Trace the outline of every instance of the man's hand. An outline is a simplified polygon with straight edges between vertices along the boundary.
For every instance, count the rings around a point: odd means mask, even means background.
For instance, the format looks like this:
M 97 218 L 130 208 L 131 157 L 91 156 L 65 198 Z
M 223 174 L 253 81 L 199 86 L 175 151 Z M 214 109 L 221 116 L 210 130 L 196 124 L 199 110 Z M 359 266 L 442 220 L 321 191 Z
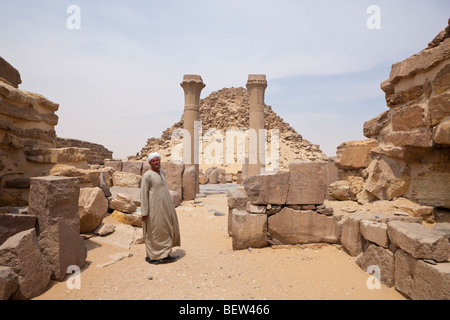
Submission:
M 148 216 L 142 216 L 141 219 L 142 221 L 146 221 L 148 218 Z

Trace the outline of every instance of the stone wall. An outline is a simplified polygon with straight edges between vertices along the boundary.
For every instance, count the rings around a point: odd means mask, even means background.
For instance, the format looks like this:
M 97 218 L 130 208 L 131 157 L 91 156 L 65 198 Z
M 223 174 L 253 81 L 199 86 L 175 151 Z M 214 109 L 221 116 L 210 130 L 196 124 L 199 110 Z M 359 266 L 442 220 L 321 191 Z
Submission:
M 79 148 L 90 149 L 87 160 L 88 164 L 99 165 L 103 165 L 105 159 L 111 159 L 113 156 L 113 152 L 109 150 L 105 147 L 99 144 L 84 141 L 73 139 L 69 139 L 57 137 L 56 140 L 56 148 L 63 148 L 74 147 Z
M 368 167 L 368 177 L 363 187 L 369 198 L 389 200 L 399 196 L 403 196 L 423 204 L 437 207 L 450 208 L 450 25 L 438 35 L 425 50 L 401 62 L 393 64 L 389 78 L 381 84 L 381 88 L 385 93 L 388 110 L 364 124 L 364 136 L 378 140 L 379 145 L 372 149 L 372 161 Z
M 110 152 L 98 145 L 72 140 L 57 139 L 55 127 L 58 123 L 58 117 L 56 113 L 60 106 L 39 94 L 21 90 L 17 87 L 21 82 L 20 73 L 0 57 L 0 207 L 15 206 L 27 206 L 29 196 L 30 178 L 50 175 L 78 177 L 82 187 L 99 187 L 99 173 L 90 169 L 88 162 L 100 162 L 99 156 L 107 155 L 111 157 Z
M 433 299 L 448 300 L 450 296 L 450 249 L 449 238 L 450 230 L 447 224 L 436 224 L 434 228 L 430 229 L 422 225 L 422 218 L 402 214 L 362 213 L 335 215 L 332 209 L 324 205 L 325 194 L 324 189 L 326 172 L 321 164 L 312 162 L 299 162 L 291 164 L 289 171 L 270 176 L 254 176 L 244 179 L 244 187 L 228 192 L 229 233 L 232 237 L 232 245 L 234 250 L 265 247 L 271 245 L 297 245 L 313 243 L 327 243 L 341 246 L 348 254 L 357 258 L 356 263 L 371 275 L 375 270 L 378 281 L 401 292 L 412 299 Z M 445 231 L 438 231 L 442 226 Z
M 364 125 L 363 131 L 368 140 L 345 142 L 338 147 L 336 163 L 340 170 L 340 180 L 330 186 L 329 191 L 333 198 L 340 200 L 356 200 L 361 203 L 365 203 L 377 200 L 389 200 L 404 197 L 424 205 L 450 209 L 450 26 L 437 35 L 427 48 L 401 62 L 393 64 L 389 78 L 381 84 L 381 89 L 385 92 L 388 109 L 373 119 L 368 121 Z

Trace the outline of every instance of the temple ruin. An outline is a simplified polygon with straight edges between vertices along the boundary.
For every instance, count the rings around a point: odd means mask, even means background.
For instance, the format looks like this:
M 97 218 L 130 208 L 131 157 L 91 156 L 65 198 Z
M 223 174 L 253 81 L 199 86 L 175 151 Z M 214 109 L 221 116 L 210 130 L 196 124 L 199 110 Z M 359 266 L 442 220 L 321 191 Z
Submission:
M 59 105 L 38 94 L 20 90 L 20 73 L 4 60 L 0 62 L 0 299 L 30 299 L 39 295 L 47 288 L 50 280 L 64 281 L 69 266 L 82 268 L 86 261 L 86 250 L 83 235 L 104 235 L 115 231 L 102 226 L 103 219 L 108 215 L 123 224 L 139 228 L 141 223 L 139 190 L 142 176 L 149 168 L 146 158 L 149 152 L 160 151 L 163 156 L 162 164 L 174 205 L 194 202 L 200 195 L 200 183 L 230 182 L 239 185 L 227 192 L 228 209 L 227 228 L 234 250 L 275 246 L 292 246 L 314 243 L 325 243 L 340 246 L 366 272 L 374 266 L 379 268 L 381 282 L 413 299 L 431 299 L 448 300 L 450 296 L 450 227 L 441 220 L 448 219 L 450 206 L 450 25 L 421 52 L 393 65 L 389 79 L 381 84 L 389 109 L 374 119 L 367 121 L 362 128 L 368 140 L 344 142 L 338 149 L 336 160 L 327 158 L 318 147 L 307 141 L 273 112 L 272 107 L 265 104 L 265 90 L 268 84 L 265 75 L 248 75 L 246 88 L 223 89 L 203 99 L 199 97 L 205 85 L 200 75 L 185 75 L 181 84 L 186 99 L 182 120 L 164 132 L 160 139 L 149 139 L 140 154 L 127 160 L 114 159 L 111 151 L 92 143 L 57 137 L 54 129 L 58 122 Z M 259 139 L 247 144 L 246 162 L 235 165 L 200 164 L 199 154 L 209 145 L 199 145 L 198 127 L 202 123 L 204 130 L 230 128 L 259 130 L 280 129 L 280 169 L 274 174 L 260 174 L 265 161 Z M 169 162 L 177 142 L 172 140 L 177 129 L 184 130 L 182 145 L 183 162 Z M 333 202 L 348 200 L 361 204 L 361 211 L 344 213 L 333 210 Z M 391 213 L 371 211 L 363 205 L 388 200 L 398 211 Z M 141 243 L 138 235 L 134 243 Z

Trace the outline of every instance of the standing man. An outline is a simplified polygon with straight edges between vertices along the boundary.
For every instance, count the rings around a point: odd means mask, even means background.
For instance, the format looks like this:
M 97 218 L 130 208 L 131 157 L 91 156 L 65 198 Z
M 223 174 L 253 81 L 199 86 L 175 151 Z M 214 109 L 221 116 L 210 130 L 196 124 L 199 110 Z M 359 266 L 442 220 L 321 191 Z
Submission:
M 176 258 L 170 256 L 171 249 L 176 246 L 180 246 L 180 234 L 178 221 L 175 209 L 168 189 L 166 185 L 165 173 L 160 168 L 161 155 L 158 153 L 151 153 L 148 158 L 151 169 L 144 174 L 142 178 L 141 189 L 141 207 L 144 235 L 146 250 L 146 261 L 152 264 L 156 264 L 167 263 L 176 261 Z

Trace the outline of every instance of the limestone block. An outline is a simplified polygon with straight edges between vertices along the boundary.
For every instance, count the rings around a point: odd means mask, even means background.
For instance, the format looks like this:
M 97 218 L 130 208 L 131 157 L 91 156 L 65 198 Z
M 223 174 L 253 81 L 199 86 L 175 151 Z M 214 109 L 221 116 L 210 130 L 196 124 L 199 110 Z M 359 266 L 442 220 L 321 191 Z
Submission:
M 134 202 L 131 197 L 130 197 L 126 194 L 122 193 L 118 193 L 116 197 L 111 200 L 109 206 L 111 209 L 120 211 L 124 213 L 130 213 L 136 211 L 137 208 Z
M 232 212 L 232 244 L 233 250 L 239 250 L 249 248 L 259 248 L 264 247 L 268 244 L 267 233 L 267 214 L 252 214 L 234 209 Z
M 400 62 L 393 64 L 389 78 L 389 81 L 394 85 L 403 78 L 414 75 L 420 72 L 428 70 L 435 66 L 440 62 L 450 57 L 450 52 L 449 48 L 450 44 L 450 39 L 447 39 L 438 46 L 434 48 L 424 50 L 419 53 L 412 56 Z
M 387 232 L 387 224 L 375 221 L 361 220 L 360 223 L 360 231 L 362 236 L 367 240 L 385 248 L 389 248 L 389 240 Z
M 381 113 L 381 114 L 374 118 L 364 123 L 363 130 L 364 137 L 371 138 L 379 135 L 382 129 L 386 127 L 389 122 L 388 115 L 388 111 L 385 111 Z
M 422 85 L 416 85 L 418 86 L 414 86 L 402 91 L 396 92 L 386 97 L 386 102 L 389 107 L 393 107 L 398 106 L 417 99 L 421 97 L 424 93 L 424 86 Z
M 142 217 L 139 213 L 135 212 L 127 214 L 117 210 L 115 210 L 111 215 L 110 217 L 119 222 L 124 224 L 129 225 L 140 227 L 142 227 Z
M 232 233 L 232 213 L 233 209 L 236 209 L 240 211 L 246 211 L 246 207 L 249 200 L 246 194 L 240 190 L 238 189 L 230 189 L 227 191 L 228 211 L 228 233 L 231 237 Z
M 328 187 L 328 192 L 329 196 L 335 199 L 340 200 L 351 200 L 350 183 L 348 180 L 340 180 L 330 184 Z
M 439 262 L 447 260 L 450 254 L 450 248 L 448 236 L 443 233 L 434 231 L 416 223 L 411 223 L 400 221 L 388 221 L 388 235 L 391 242 L 396 246 L 418 259 L 432 259 Z
M 252 204 L 259 205 L 265 205 L 270 204 L 281 205 L 286 204 L 286 200 L 289 190 L 289 172 L 279 171 L 273 175 L 256 175 L 250 176 L 244 179 L 243 184 L 247 195 Z
M 411 187 L 411 198 L 421 204 L 429 206 L 441 207 L 450 209 L 450 172 L 444 171 L 427 171 L 421 173 L 415 178 L 413 179 Z
M 113 186 L 127 187 L 136 188 L 140 188 L 141 184 L 142 177 L 138 175 L 131 173 L 127 172 L 123 172 L 115 171 L 112 176 Z
M 429 148 L 433 147 L 432 130 L 431 128 L 416 128 L 418 129 L 413 129 L 409 131 L 394 131 L 388 134 L 383 137 L 383 142 L 385 143 L 392 144 L 396 146 L 413 147 L 425 148 Z
M 377 140 L 373 139 L 363 140 L 351 141 L 345 142 L 338 146 L 336 152 L 337 156 L 336 161 L 336 165 L 340 168 L 346 170 L 355 170 L 368 167 L 371 161 L 370 151 L 379 144 Z
M 360 229 L 360 222 L 363 220 L 375 221 L 377 218 L 376 214 L 364 213 L 355 213 L 347 216 L 342 225 L 341 242 L 344 249 L 352 256 L 356 256 L 362 252 L 364 247 L 365 241 L 361 234 Z
M 449 145 L 450 145 L 450 117 L 446 117 L 439 125 L 437 125 L 433 132 L 433 139 L 436 144 Z
M 79 209 L 80 221 L 80 233 L 89 233 L 94 231 L 101 223 L 106 216 L 108 208 L 108 201 L 105 197 L 103 192 L 100 188 L 96 187 L 97 188 L 84 188 L 80 189 L 80 193 L 78 205 Z
M 125 194 L 133 200 L 134 204 L 138 207 L 142 206 L 141 205 L 140 192 L 140 188 L 130 187 L 126 187 L 114 186 L 110 188 L 111 193 L 111 197 L 112 199 L 116 198 L 119 193 Z
M 183 201 L 190 200 L 195 200 L 197 192 L 196 191 L 196 172 L 195 167 L 191 166 L 193 167 L 186 167 L 183 173 L 183 180 L 182 197 Z
M 439 94 L 449 89 L 450 89 L 450 64 L 447 64 L 439 71 L 435 78 L 432 82 L 433 87 L 436 94 Z
M 272 241 L 276 244 L 295 244 L 318 243 L 322 242 L 327 243 L 339 243 L 341 232 L 341 226 L 337 218 L 319 214 L 316 212 L 311 210 L 301 211 L 285 207 L 282 210 L 268 218 L 269 233 L 272 238 Z
M 109 167 L 113 168 L 117 171 L 122 171 L 122 168 L 123 164 L 122 160 L 115 160 L 108 159 L 104 160 L 104 165 L 105 167 Z
M 11 267 L 0 266 L 0 301 L 3 300 L 8 300 L 9 297 L 16 291 L 19 286 L 18 276 L 13 270 Z
M 10 237 L 16 234 L 26 230 L 32 229 L 36 227 L 37 220 L 36 216 L 29 215 L 25 214 L 0 214 L 0 245 L 6 241 Z
M 24 152 L 28 161 L 35 162 L 43 163 L 58 164 L 74 162 L 87 161 L 89 160 L 89 154 L 90 150 L 86 148 L 80 148 L 70 147 L 68 148 L 59 148 L 37 149 L 30 149 L 24 150 Z
M 11 267 L 14 273 L 18 274 L 19 288 L 12 294 L 11 298 L 23 300 L 35 297 L 42 293 L 46 288 L 49 282 L 52 273 L 51 268 L 43 256 L 39 248 L 35 229 L 30 229 L 19 233 L 11 237 L 0 246 L 0 265 L 3 266 Z
M 382 159 L 372 161 L 368 168 L 369 175 L 365 182 L 364 189 L 366 190 L 376 197 L 381 200 L 389 200 L 404 195 L 407 191 L 411 181 L 411 178 L 409 174 L 410 168 L 405 162 L 397 161 L 398 160 L 383 157 Z
M 395 284 L 395 264 L 394 253 L 389 250 L 379 246 L 375 245 L 370 245 L 364 253 L 356 260 L 356 264 L 361 267 L 362 270 L 367 271 L 370 266 L 374 266 L 378 267 L 380 272 L 379 277 L 380 275 L 379 281 L 389 287 L 393 287 Z
M 394 208 L 398 209 L 403 212 L 407 213 L 413 217 L 419 217 L 430 223 L 434 222 L 435 214 L 435 209 L 433 206 L 429 206 L 421 205 L 413 201 L 406 198 L 401 197 L 391 201 Z
M 0 78 L 2 78 L 12 85 L 17 88 L 19 84 L 21 84 L 22 83 L 20 74 L 17 69 L 14 68 L 14 67 L 1 57 L 0 58 Z
M 428 107 L 429 115 L 431 119 L 431 125 L 434 126 L 440 123 L 446 117 L 450 116 L 450 108 L 448 107 L 450 104 L 450 91 L 448 91 L 435 96 L 429 99 L 428 103 Z
M 232 236 L 233 234 L 232 242 L 233 250 L 240 250 L 250 248 L 261 248 L 267 246 L 267 214 L 253 214 L 234 209 L 232 212 Z
M 425 126 L 424 109 L 421 105 L 414 105 L 401 107 L 393 111 L 391 116 L 392 130 L 397 131 L 405 131 L 416 128 Z
M 124 172 L 128 172 L 133 173 L 137 175 L 142 175 L 143 162 L 139 161 L 124 161 L 122 164 L 122 171 Z
M 182 198 L 183 192 L 183 174 L 185 169 L 184 164 L 180 163 L 168 162 L 161 162 L 161 169 L 165 172 L 166 184 L 169 190 L 176 191 Z
M 450 239 L 450 223 L 448 222 L 438 222 L 440 223 L 436 223 L 432 228 L 433 231 L 436 231 L 441 232 L 449 236 L 449 241 Z
M 50 170 L 49 174 L 53 176 L 71 177 L 75 177 L 79 179 L 81 186 L 90 187 L 100 187 L 100 172 L 96 170 L 84 169 L 75 167 L 69 165 L 57 164 Z
M 321 162 L 305 161 L 294 161 L 289 164 L 289 189 L 286 201 L 286 205 L 295 204 L 311 204 L 318 205 L 323 204 L 326 196 L 326 189 L 325 179 L 326 175 L 325 168 L 325 163 Z
M 79 184 L 79 180 L 75 178 L 48 176 L 46 177 L 36 177 L 30 179 L 29 214 L 34 215 L 38 218 L 38 232 L 41 232 L 51 225 L 61 220 L 65 221 L 75 231 L 79 232 L 80 228 L 80 219 L 78 211 L 78 204 L 80 191 Z
M 402 250 L 397 250 L 395 254 L 395 289 L 414 300 L 450 300 L 450 262 L 439 263 L 435 265 L 429 264 L 422 260 L 418 260 Z
M 87 255 L 87 250 L 85 246 L 83 237 L 63 220 L 59 220 L 58 222 L 49 226 L 39 234 L 39 246 L 41 249 L 43 255 L 52 268 L 52 278 L 61 282 L 65 277 L 67 272 L 67 268 L 72 265 L 75 265 L 81 268 L 85 263 Z

